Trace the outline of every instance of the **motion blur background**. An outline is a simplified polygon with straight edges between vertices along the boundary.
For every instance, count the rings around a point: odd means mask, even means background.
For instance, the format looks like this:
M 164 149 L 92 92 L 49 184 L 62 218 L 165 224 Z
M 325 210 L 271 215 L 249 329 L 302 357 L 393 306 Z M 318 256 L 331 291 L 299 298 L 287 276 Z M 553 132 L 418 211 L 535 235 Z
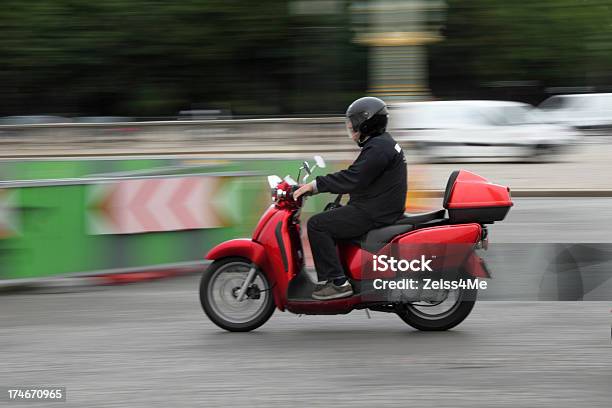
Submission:
M 492 242 L 562 244 L 609 243 L 612 191 L 612 1 L 606 0 L 382 0 L 360 1 L 324 0 L 194 0 L 172 1 L 118 0 L 3 0 L 0 15 L 0 287 L 77 282 L 77 278 L 95 276 L 109 284 L 203 270 L 203 253 L 222 240 L 249 235 L 262 210 L 270 203 L 266 174 L 295 175 L 301 162 L 321 153 L 331 171 L 348 165 L 359 151 L 347 137 L 342 116 L 349 103 L 365 94 L 380 97 L 390 105 L 390 130 L 404 149 L 409 162 L 408 212 L 440 207 L 440 194 L 452 169 L 465 168 L 512 188 L 516 205 L 504 222 L 491 227 Z M 213 345 L 190 370 L 212 368 L 197 379 L 211 384 L 207 392 L 217 404 L 250 405 L 249 392 L 272 394 L 277 391 L 251 386 L 224 394 L 223 375 L 245 365 L 235 348 L 250 349 L 258 370 L 275 356 L 265 339 L 248 345 L 246 338 L 223 339 L 201 315 L 195 300 L 197 274 L 179 279 L 91 292 L 44 291 L 52 296 L 8 295 L 0 298 L 5 383 L 48 383 L 54 377 L 76 392 L 81 407 L 108 397 L 96 392 L 102 384 L 117 393 L 113 400 L 119 404 L 130 381 L 145 390 L 168 385 L 162 374 L 133 360 L 135 348 L 154 361 L 162 348 L 168 359 L 188 365 L 203 343 Z M 554 305 L 508 310 L 505 324 L 495 316 L 505 313 L 501 305 L 484 306 L 461 328 L 488 333 L 489 351 L 449 368 L 483 368 L 459 381 L 457 375 L 436 376 L 448 355 L 434 361 L 413 355 L 425 382 L 450 386 L 442 397 L 456 404 L 493 377 L 482 403 L 489 406 L 527 391 L 530 407 L 558 403 L 559 389 L 565 388 L 567 405 L 607 406 L 609 362 L 599 347 L 600 307 L 590 304 L 591 319 L 565 305 L 562 317 Z M 322 338 L 328 350 L 345 347 L 347 339 L 373 367 L 381 356 L 369 350 L 378 339 L 349 318 L 341 330 L 334 318 L 313 318 L 303 340 L 290 335 L 295 321 L 277 316 L 271 330 L 302 365 L 323 351 L 302 352 Z M 111 341 L 118 349 L 108 357 L 120 367 L 117 383 L 101 372 L 84 379 L 82 358 L 93 359 Z M 469 354 L 476 338 L 457 336 L 411 338 L 425 354 L 458 348 Z M 312 407 L 308 395 L 329 389 L 328 382 L 310 383 L 288 384 L 287 396 Z M 382 349 L 405 353 L 403 334 L 386 317 L 374 326 L 376 331 L 392 331 Z M 529 355 L 552 336 L 564 341 L 562 349 Z M 194 378 L 187 371 L 176 372 L 171 386 L 188 389 Z M 331 197 L 316 196 L 304 208 L 305 215 L 320 211 Z M 356 392 L 369 407 L 386 399 L 361 388 Z M 527 319 L 534 337 L 513 339 L 519 350 L 504 340 L 520 332 Z M 560 375 L 560 371 L 592 373 L 592 381 Z M 398 384 L 389 389 L 395 401 L 409 397 Z M 551 320 L 564 320 L 560 334 L 546 326 Z M 540 376 L 542 367 L 555 371 L 556 382 Z M 283 369 L 262 376 L 285 380 Z M 427 402 L 431 395 L 414 389 L 412 393 Z M 153 326 L 158 334 L 155 345 L 148 343 Z M 101 332 L 123 334 L 114 338 L 99 337 Z M 293 375 L 291 359 L 280 362 Z M 198 395 L 189 393 L 188 401 L 201 402 Z M 397 367 L 397 379 L 410 374 Z M 487 370 L 500 365 L 507 374 Z M 598 273 L 598 286 L 609 278 Z M 158 370 L 177 370 L 161 363 Z M 330 362 L 339 357 L 322 352 Z
M 58 0 L 29 2 L 6 0 L 0 17 L 1 26 L 0 49 L 3 57 L 0 81 L 2 92 L 1 115 L 115 116 L 141 118 L 174 118 L 179 111 L 198 108 L 221 109 L 236 115 L 266 115 L 340 114 L 350 101 L 368 92 L 394 100 L 419 99 L 506 99 L 536 104 L 555 93 L 610 90 L 612 77 L 612 12 L 610 2 L 598 0 L 538 0 L 527 2 L 509 2 L 500 0 L 314 1 L 231 1 L 189 0 L 177 2 L 135 0 L 102 2 Z

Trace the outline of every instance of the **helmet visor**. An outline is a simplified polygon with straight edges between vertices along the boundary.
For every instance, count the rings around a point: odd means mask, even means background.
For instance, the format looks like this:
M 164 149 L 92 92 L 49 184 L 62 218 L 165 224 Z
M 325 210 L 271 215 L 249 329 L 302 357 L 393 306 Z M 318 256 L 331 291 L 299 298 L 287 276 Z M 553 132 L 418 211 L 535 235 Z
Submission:
M 348 119 L 345 121 L 347 133 L 349 138 L 352 139 L 355 132 L 352 124 L 350 120 Z

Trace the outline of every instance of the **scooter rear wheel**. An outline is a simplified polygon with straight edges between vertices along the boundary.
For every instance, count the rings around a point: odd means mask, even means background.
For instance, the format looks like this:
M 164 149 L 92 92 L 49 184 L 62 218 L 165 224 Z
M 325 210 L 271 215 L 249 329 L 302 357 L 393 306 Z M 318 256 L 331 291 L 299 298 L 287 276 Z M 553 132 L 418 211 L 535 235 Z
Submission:
M 471 312 L 474 306 L 477 295 L 477 289 L 458 289 L 452 302 L 446 310 L 435 309 L 439 306 L 408 304 L 396 305 L 395 310 L 397 315 L 406 323 L 414 328 L 423 331 L 443 331 L 451 329 L 461 323 Z
M 220 259 L 212 263 L 202 276 L 199 295 L 202 308 L 211 321 L 223 329 L 234 332 L 244 332 L 253 330 L 264 324 L 273 314 L 275 307 L 268 279 L 261 271 L 257 270 L 248 296 L 239 302 L 237 298 L 238 291 L 244 282 L 251 267 L 251 262 L 245 258 L 232 257 Z

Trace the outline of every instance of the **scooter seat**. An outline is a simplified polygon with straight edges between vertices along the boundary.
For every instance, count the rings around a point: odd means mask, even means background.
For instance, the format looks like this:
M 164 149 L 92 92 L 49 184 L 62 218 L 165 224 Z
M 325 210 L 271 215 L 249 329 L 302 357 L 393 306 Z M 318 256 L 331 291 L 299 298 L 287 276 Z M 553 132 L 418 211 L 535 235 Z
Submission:
M 397 221 L 396 221 L 395 225 L 401 225 L 406 224 L 417 225 L 431 221 L 436 220 L 444 219 L 446 210 L 445 209 L 442 209 L 429 212 L 416 214 L 404 213 L 402 217 Z
M 371 253 L 376 253 L 396 236 L 410 231 L 414 229 L 414 225 L 406 224 L 397 225 L 397 224 L 371 230 L 362 236 L 359 243 L 361 248 Z
M 395 224 L 371 230 L 353 242 L 360 244 L 359 245 L 361 248 L 371 253 L 376 253 L 383 247 L 397 236 L 411 231 L 416 228 L 441 224 L 447 222 L 444 209 L 434 211 L 425 213 L 413 214 L 405 213 Z

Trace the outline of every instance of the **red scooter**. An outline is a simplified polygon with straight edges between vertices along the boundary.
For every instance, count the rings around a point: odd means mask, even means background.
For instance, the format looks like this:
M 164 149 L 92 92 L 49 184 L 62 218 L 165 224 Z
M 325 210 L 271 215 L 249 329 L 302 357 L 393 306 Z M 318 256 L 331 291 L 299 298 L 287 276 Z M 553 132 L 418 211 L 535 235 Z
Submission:
M 204 312 L 217 326 L 230 331 L 250 331 L 264 324 L 271 316 L 276 308 L 298 314 L 345 314 L 356 309 L 363 309 L 395 313 L 408 324 L 420 330 L 447 330 L 461 323 L 471 313 L 479 287 L 472 285 L 441 285 L 404 291 L 397 297 L 397 291 L 386 292 L 382 297 L 376 290 L 399 277 L 400 273 L 389 268 L 376 268 L 374 260 L 407 260 L 403 264 L 415 266 L 411 260 L 433 263 L 434 270 L 453 270 L 451 282 L 477 280 L 490 277 L 486 266 L 474 250 L 487 247 L 488 242 L 486 225 L 503 220 L 512 205 L 509 188 L 491 183 L 478 175 L 462 170 L 451 173 L 444 193 L 442 209 L 422 214 L 406 214 L 394 224 L 370 231 L 362 237 L 337 243 L 339 255 L 346 274 L 354 289 L 354 295 L 345 298 L 322 301 L 314 300 L 310 296 L 316 284 L 306 271 L 300 231 L 300 213 L 304 197 L 294 200 L 293 193 L 299 185 L 288 176 L 283 180 L 276 176 L 268 176 L 274 202 L 263 214 L 250 238 L 229 240 L 213 248 L 206 256 L 212 263 L 203 275 L 200 286 L 200 299 Z M 300 169 L 306 172 L 305 181 L 315 167 L 326 167 L 321 157 L 315 157 L 317 164 L 311 169 L 306 161 Z M 411 272 L 407 274 L 422 284 L 424 272 Z

